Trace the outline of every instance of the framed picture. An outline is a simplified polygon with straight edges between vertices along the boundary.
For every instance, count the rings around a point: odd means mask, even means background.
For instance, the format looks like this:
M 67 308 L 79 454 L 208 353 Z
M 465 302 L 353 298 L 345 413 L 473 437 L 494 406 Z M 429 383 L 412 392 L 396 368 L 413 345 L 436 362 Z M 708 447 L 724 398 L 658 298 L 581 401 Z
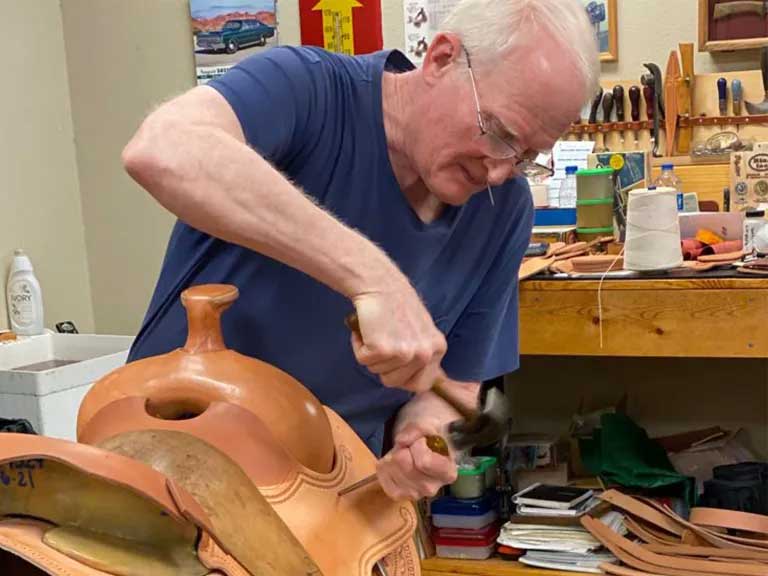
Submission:
M 742 50 L 758 48 L 768 45 L 768 20 L 766 12 L 766 2 L 762 1 L 740 0 L 699 0 L 699 52 L 709 52 Z
M 203 84 L 223 74 L 241 60 L 254 53 L 278 44 L 276 10 L 276 0 L 231 0 L 225 3 L 218 0 L 189 0 L 195 59 L 198 84 Z
M 600 60 L 604 62 L 614 62 L 618 60 L 618 40 L 617 17 L 617 0 L 582 0 L 590 20 L 594 28 L 596 40 L 598 44 L 600 55 Z

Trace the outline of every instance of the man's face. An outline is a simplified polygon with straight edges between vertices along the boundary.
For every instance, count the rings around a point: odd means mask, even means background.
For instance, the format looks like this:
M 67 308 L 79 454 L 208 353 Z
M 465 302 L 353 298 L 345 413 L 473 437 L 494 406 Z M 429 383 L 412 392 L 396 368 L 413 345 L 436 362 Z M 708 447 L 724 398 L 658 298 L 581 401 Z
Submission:
M 434 74 L 435 82 L 429 86 L 430 100 L 417 121 L 414 155 L 419 174 L 432 194 L 449 205 L 463 205 L 473 194 L 485 190 L 488 184 L 495 186 L 519 175 L 519 163 L 551 148 L 578 114 L 585 96 L 579 88 L 581 84 L 578 73 L 563 63 L 563 58 L 549 58 L 549 51 L 555 47 L 542 42 L 530 52 L 515 56 L 492 67 L 473 65 L 473 76 L 469 72 L 465 58 L 446 59 L 432 53 L 441 50 L 463 50 L 460 44 L 454 47 L 448 37 L 444 45 L 433 48 L 428 57 L 434 57 L 433 68 L 425 67 L 424 74 Z M 478 100 L 481 118 L 478 122 Z

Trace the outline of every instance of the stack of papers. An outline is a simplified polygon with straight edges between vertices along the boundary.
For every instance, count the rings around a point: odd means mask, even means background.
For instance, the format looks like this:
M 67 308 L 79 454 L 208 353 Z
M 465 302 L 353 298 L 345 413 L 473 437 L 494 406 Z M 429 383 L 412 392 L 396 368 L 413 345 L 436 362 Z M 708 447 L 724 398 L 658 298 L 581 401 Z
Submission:
M 531 551 L 521 558 L 519 562 L 532 566 L 556 570 L 582 572 L 602 574 L 604 572 L 598 567 L 603 563 L 617 563 L 617 558 L 610 553 L 573 554 L 562 552 L 553 552 Z
M 600 543 L 582 526 L 563 526 L 505 523 L 497 540 L 499 544 L 528 551 L 519 562 L 537 566 L 568 571 L 601 573 L 598 567 L 601 563 L 618 561 L 613 555 L 603 550 Z M 611 511 L 602 516 L 600 520 L 618 534 L 625 535 L 627 531 L 624 525 L 624 517 L 616 511 Z

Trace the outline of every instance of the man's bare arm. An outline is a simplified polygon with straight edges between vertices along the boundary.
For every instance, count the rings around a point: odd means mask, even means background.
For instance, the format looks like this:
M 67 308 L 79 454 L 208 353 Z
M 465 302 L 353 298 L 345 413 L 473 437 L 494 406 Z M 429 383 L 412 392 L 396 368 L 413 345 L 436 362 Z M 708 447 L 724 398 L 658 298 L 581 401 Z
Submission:
M 343 224 L 312 201 L 247 144 L 237 117 L 227 101 L 213 88 L 201 86 L 165 104 L 149 115 L 122 153 L 126 171 L 163 206 L 189 225 L 218 238 L 247 247 L 302 271 L 352 300 L 357 310 L 365 344 L 359 342 L 355 349 L 359 359 L 368 366 L 384 365 L 398 376 L 385 382 L 392 386 L 424 391 L 429 387 L 445 351 L 445 342 L 409 281 L 383 251 L 359 233 Z

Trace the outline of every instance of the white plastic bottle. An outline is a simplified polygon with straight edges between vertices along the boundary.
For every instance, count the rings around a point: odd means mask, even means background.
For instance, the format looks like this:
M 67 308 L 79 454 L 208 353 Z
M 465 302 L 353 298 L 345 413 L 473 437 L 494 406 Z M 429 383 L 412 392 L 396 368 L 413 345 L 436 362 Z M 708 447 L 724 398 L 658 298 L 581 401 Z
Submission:
M 682 182 L 676 175 L 674 172 L 674 164 L 663 164 L 661 172 L 654 182 L 654 186 L 658 188 L 674 188 L 677 192 L 677 200 L 678 212 L 682 212 L 684 208 Z
M 559 195 L 559 208 L 576 208 L 577 204 L 577 184 L 576 173 L 578 170 L 578 166 L 566 166 L 565 171 L 566 175 L 560 186 Z
M 16 334 L 28 336 L 42 334 L 44 330 L 44 319 L 42 295 L 40 285 L 34 274 L 32 263 L 23 250 L 17 249 L 14 253 L 14 257 L 7 284 L 7 304 L 12 329 Z

